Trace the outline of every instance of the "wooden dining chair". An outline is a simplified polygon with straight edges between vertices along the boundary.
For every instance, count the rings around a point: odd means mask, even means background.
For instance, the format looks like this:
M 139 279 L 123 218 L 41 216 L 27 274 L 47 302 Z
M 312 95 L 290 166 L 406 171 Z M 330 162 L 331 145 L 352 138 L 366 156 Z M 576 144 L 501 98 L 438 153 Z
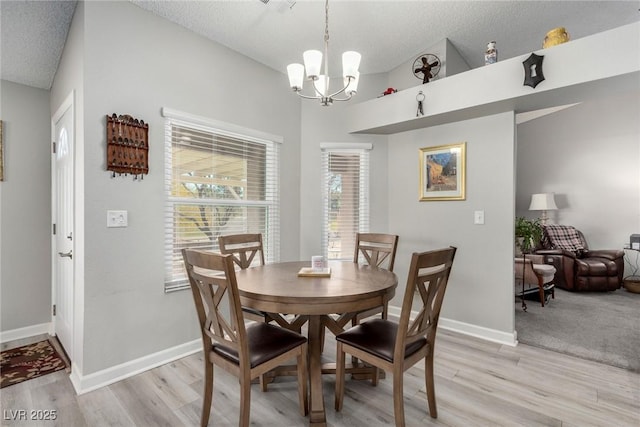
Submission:
M 264 251 L 261 233 L 247 233 L 246 234 L 222 235 L 218 237 L 219 249 L 221 253 L 231 255 L 234 263 L 241 269 L 248 269 L 257 259 L 258 265 L 265 265 Z M 300 333 L 306 320 L 306 316 L 296 316 L 289 318 L 285 315 L 274 313 L 269 313 L 254 309 L 250 307 L 243 306 L 244 317 L 248 320 L 266 323 L 276 323 L 281 326 L 294 331 Z M 266 374 L 262 374 L 259 380 L 262 391 L 267 391 L 268 380 Z
M 335 410 L 340 411 L 343 405 L 345 382 L 345 354 L 348 353 L 363 361 L 393 374 L 393 393 L 395 422 L 397 427 L 405 427 L 403 393 L 403 376 L 405 371 L 421 360 L 425 358 L 425 379 L 429 413 L 432 418 L 437 418 L 433 365 L 434 359 L 434 349 L 438 320 L 456 249 L 454 246 L 449 248 L 413 254 L 404 295 L 399 323 L 384 319 L 370 319 L 336 336 L 337 349 L 335 396 Z M 421 306 L 415 318 L 410 320 L 414 297 L 421 297 Z M 374 368 L 372 383 L 377 386 L 380 371 Z
M 358 263 L 363 260 L 369 265 L 385 269 L 389 271 L 393 271 L 399 236 L 395 235 L 375 233 L 356 233 L 356 243 L 354 257 L 354 263 Z M 382 318 L 386 320 L 388 313 L 388 304 L 386 303 L 381 306 L 366 310 L 358 313 L 351 322 L 354 326 L 364 319 L 380 313 L 382 314 Z
M 218 237 L 219 249 L 222 254 L 231 255 L 234 262 L 239 268 L 244 269 L 249 268 L 256 258 L 260 266 L 265 264 L 262 236 L 259 232 L 255 234 L 247 234 L 223 235 Z M 271 320 L 269 314 L 264 312 L 247 307 L 243 307 L 244 314 L 246 319 L 261 322 L 268 322 Z
M 307 339 L 298 333 L 267 323 L 252 322 L 245 326 L 232 256 L 197 250 L 183 249 L 182 253 L 190 284 L 201 329 L 205 364 L 204 393 L 201 420 L 201 426 L 206 426 L 209 420 L 213 391 L 214 364 L 239 377 L 240 387 L 240 409 L 239 426 L 249 426 L 250 408 L 251 380 L 293 358 L 297 358 L 298 393 L 301 415 L 306 416 L 308 409 L 307 386 Z

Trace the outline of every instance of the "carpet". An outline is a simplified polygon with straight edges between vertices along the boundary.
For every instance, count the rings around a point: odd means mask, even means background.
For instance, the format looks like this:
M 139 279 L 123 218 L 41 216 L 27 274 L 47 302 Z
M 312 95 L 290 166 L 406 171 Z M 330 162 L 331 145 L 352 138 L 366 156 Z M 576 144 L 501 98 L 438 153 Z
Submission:
M 632 293 L 623 288 L 613 292 L 570 292 L 556 287 L 555 298 L 543 307 L 537 301 L 527 301 L 527 313 L 522 310 L 519 299 L 516 300 L 515 324 L 518 342 L 630 370 L 636 372 L 640 372 L 640 294 Z
M 2 388 L 64 369 L 66 366 L 63 360 L 53 347 L 48 340 L 0 352 L 0 388 Z

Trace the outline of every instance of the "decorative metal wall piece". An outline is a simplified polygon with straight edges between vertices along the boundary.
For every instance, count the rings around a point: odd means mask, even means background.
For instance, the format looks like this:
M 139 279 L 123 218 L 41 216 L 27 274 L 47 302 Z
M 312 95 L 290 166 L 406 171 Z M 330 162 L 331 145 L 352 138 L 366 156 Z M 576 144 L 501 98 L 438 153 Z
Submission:
M 441 63 L 440 59 L 436 55 L 427 53 L 421 55 L 415 59 L 412 65 L 412 69 L 414 76 L 422 80 L 423 84 L 428 83 L 431 79 L 436 77 L 440 71 Z
M 107 170 L 112 171 L 112 177 L 116 177 L 116 173 L 126 175 L 131 174 L 136 180 L 139 175 L 141 180 L 149 172 L 148 161 L 148 153 L 149 149 L 148 136 L 148 125 L 142 120 L 135 119 L 128 115 L 123 115 L 117 116 L 115 113 L 110 116 L 106 115 L 107 121 Z
M 545 80 L 542 67 L 543 61 L 544 56 L 540 56 L 533 53 L 523 62 L 525 76 L 523 84 L 534 88 L 540 83 Z
M 417 95 L 416 94 L 417 108 L 416 117 L 425 115 L 424 114 L 423 103 L 425 99 L 425 95 L 424 95 L 423 91 L 419 91 Z

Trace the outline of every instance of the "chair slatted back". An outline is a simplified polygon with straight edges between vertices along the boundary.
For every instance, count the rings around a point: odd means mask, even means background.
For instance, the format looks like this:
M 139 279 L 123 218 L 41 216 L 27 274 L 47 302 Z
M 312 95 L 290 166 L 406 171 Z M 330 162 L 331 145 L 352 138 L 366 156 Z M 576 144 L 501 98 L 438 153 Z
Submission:
M 354 263 L 358 263 L 361 255 L 369 265 L 382 268 L 386 261 L 386 270 L 393 271 L 398 241 L 398 235 L 374 233 L 356 233 L 356 244 L 354 258 Z
M 231 255 L 223 255 L 199 250 L 183 249 L 182 252 L 201 328 L 204 349 L 206 355 L 212 345 L 216 343 L 236 351 L 242 360 L 248 353 L 246 334 L 233 262 Z
M 232 255 L 234 262 L 242 269 L 248 268 L 252 263 L 257 254 L 261 265 L 265 265 L 262 236 L 259 232 L 255 234 L 242 234 L 219 236 L 218 241 L 221 254 L 227 254 Z
M 405 346 L 413 342 L 426 338 L 432 347 L 435 342 L 435 337 L 441 308 L 456 250 L 455 246 L 449 248 L 413 254 L 409 271 L 399 324 L 394 353 L 395 360 L 403 360 Z M 414 298 L 420 296 L 422 304 L 416 317 L 412 320 L 410 319 Z

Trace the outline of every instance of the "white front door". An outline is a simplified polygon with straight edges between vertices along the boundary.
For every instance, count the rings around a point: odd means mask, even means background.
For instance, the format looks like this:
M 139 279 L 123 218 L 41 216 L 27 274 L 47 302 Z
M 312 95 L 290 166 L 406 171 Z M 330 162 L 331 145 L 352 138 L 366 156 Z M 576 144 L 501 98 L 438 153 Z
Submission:
M 54 331 L 69 357 L 73 360 L 74 269 L 74 183 L 74 141 L 73 104 L 71 96 L 63 105 L 53 118 L 55 151 L 52 164 L 53 206 L 53 221 L 55 225 L 55 232 L 53 244 L 53 300 L 55 305 L 54 310 Z

